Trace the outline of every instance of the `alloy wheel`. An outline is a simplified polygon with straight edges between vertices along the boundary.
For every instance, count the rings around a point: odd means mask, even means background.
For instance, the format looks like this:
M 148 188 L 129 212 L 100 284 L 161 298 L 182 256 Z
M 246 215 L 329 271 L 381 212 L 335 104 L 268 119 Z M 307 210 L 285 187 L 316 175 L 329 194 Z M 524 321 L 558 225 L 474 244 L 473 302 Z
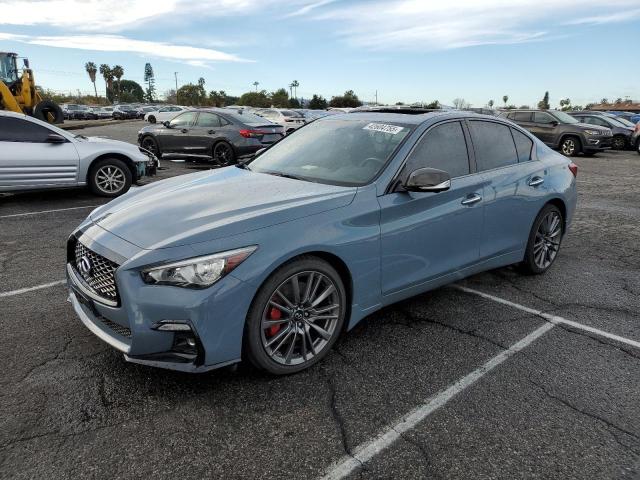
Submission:
M 618 150 L 623 150 L 625 147 L 625 139 L 621 137 L 614 137 L 612 144 L 613 149 Z
M 562 145 L 562 153 L 568 156 L 570 156 L 574 154 L 576 149 L 575 141 L 573 139 L 569 138 L 564 141 Z
M 156 142 L 150 137 L 146 137 L 143 141 L 142 143 L 142 147 L 147 150 L 154 154 L 157 158 L 158 154 L 158 150 Z
M 125 187 L 126 179 L 124 172 L 117 166 L 113 165 L 105 165 L 98 169 L 95 175 L 97 187 L 102 191 L 109 194 L 113 194 L 120 191 Z
M 221 166 L 226 166 L 230 164 L 232 157 L 232 151 L 230 146 L 224 143 L 218 143 L 214 148 L 213 155 L 213 159 Z
M 543 218 L 538 227 L 535 238 L 533 252 L 534 261 L 537 267 L 544 270 L 549 267 L 557 255 L 560 245 L 562 229 L 562 221 L 560 215 L 555 211 L 549 211 Z
M 277 363 L 284 365 L 299 365 L 310 361 L 326 348 L 333 336 L 337 334 L 336 329 L 343 308 L 337 287 L 329 277 L 317 271 L 304 271 L 292 275 L 279 285 L 271 295 L 262 313 L 261 328 L 262 346 L 269 357 Z

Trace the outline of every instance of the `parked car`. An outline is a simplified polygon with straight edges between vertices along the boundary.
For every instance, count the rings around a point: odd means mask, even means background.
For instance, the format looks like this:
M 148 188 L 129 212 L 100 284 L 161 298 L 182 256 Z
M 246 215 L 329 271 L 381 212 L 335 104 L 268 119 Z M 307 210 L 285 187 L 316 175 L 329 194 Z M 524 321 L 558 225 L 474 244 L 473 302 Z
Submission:
M 631 146 L 640 154 L 640 121 L 635 127 L 634 133 L 633 133 L 631 138 L 630 141 Z
M 285 134 L 283 127 L 250 113 L 228 109 L 209 108 L 184 112 L 170 121 L 145 127 L 138 132 L 138 143 L 144 148 L 152 152 L 159 158 L 166 154 L 196 158 L 212 161 L 219 165 L 228 165 L 236 162 L 239 157 L 249 155 L 280 140 Z
M 579 122 L 591 125 L 595 125 L 611 129 L 613 136 L 611 145 L 613 149 L 619 150 L 623 150 L 629 146 L 631 146 L 631 137 L 635 129 L 622 123 L 615 117 L 601 114 L 596 112 L 584 111 L 578 112 L 571 112 L 571 116 L 577 119 Z
M 80 120 L 84 119 L 85 106 L 77 104 L 64 104 L 61 106 L 65 120 Z
M 640 113 L 629 112 L 613 111 L 612 111 L 611 111 L 605 113 L 607 113 L 617 116 L 615 117 L 620 117 L 633 123 L 634 125 L 640 122 Z
M 303 126 L 306 122 L 305 118 L 300 114 L 292 110 L 284 109 L 277 109 L 262 109 L 257 111 L 256 114 L 263 117 L 272 122 L 283 126 L 287 134 Z
M 575 156 L 582 152 L 588 155 L 611 148 L 612 134 L 611 129 L 598 126 L 581 123 L 570 115 L 561 111 L 550 110 L 546 111 L 534 110 L 518 110 L 504 111 L 500 116 L 505 117 L 531 132 L 551 148 L 558 149 L 566 156 Z
M 115 105 L 113 109 L 112 115 L 114 119 L 122 120 L 125 119 L 133 119 L 137 118 L 137 110 L 129 105 Z
M 110 111 L 103 107 L 95 106 L 94 107 L 90 107 L 92 111 L 97 117 L 99 119 L 107 119 L 112 118 L 112 108 Z
M 156 110 L 146 113 L 144 117 L 144 120 L 152 124 L 157 123 L 161 123 L 165 121 L 169 121 L 178 115 L 186 111 L 192 110 L 190 107 L 176 106 L 170 105 L 161 107 Z
M 146 114 L 157 110 L 157 107 L 153 106 L 142 106 L 137 109 L 138 117 L 136 117 L 143 120 Z
M 127 361 L 182 371 L 199 372 L 246 360 L 273 374 L 288 374 L 308 368 L 324 357 L 340 335 L 377 309 L 479 272 L 517 263 L 527 273 L 542 274 L 554 264 L 576 206 L 576 166 L 521 128 L 502 119 L 457 111 L 416 115 L 365 112 L 323 117 L 286 137 L 245 164 L 179 176 L 148 185 L 93 211 L 69 237 L 67 270 L 70 300 L 80 320 L 98 337 L 124 353 Z
M 148 169 L 154 168 L 157 160 L 150 154 L 129 143 L 95 137 L 88 137 L 72 134 L 47 123 L 25 115 L 0 110 L 0 191 L 12 191 L 87 186 L 96 194 L 108 197 L 115 197 L 128 191 L 132 183 L 145 176 Z

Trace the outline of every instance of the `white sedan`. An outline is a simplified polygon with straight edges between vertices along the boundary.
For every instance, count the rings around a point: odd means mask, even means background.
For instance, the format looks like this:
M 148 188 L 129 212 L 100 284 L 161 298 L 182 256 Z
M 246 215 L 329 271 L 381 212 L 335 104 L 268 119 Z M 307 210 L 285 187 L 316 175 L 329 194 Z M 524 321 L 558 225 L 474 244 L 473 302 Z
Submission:
M 171 120 L 178 115 L 192 108 L 188 107 L 169 105 L 167 106 L 161 107 L 157 110 L 152 111 L 145 114 L 144 120 L 150 123 L 160 123 Z
M 87 186 L 96 194 L 108 197 L 115 197 L 128 191 L 132 184 L 149 173 L 153 173 L 159 163 L 153 154 L 129 143 L 97 137 L 88 137 L 76 135 L 26 115 L 0 110 L 0 192 L 71 187 Z

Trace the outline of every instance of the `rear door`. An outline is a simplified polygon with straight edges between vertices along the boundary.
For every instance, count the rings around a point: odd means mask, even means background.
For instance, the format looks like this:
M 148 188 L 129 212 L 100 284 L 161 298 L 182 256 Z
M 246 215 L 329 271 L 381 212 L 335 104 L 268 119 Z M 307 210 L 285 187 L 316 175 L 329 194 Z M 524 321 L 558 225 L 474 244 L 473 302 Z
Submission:
M 418 142 L 408 157 L 401 174 L 403 180 L 413 171 L 419 168 L 429 167 L 447 171 L 452 178 L 450 190 L 440 192 L 394 192 L 386 194 L 378 198 L 381 209 L 381 276 L 383 295 L 391 295 L 410 288 L 420 291 L 425 282 L 474 264 L 478 261 L 483 221 L 483 176 L 475 174 L 469 160 L 469 140 L 460 121 L 456 120 L 438 124 L 427 131 Z
M 74 145 L 70 140 L 63 143 L 47 143 L 47 137 L 54 132 L 47 127 L 22 119 L 6 116 L 0 116 L 0 189 L 9 190 L 13 188 L 30 188 L 68 186 L 76 185 L 78 180 L 79 156 Z
M 188 143 L 185 147 L 185 152 L 189 152 L 194 154 L 212 156 L 212 148 L 214 143 L 219 140 L 226 138 L 223 123 L 226 125 L 228 122 L 222 120 L 220 116 L 210 112 L 200 112 L 193 127 L 190 128 L 187 135 Z
M 481 260 L 524 250 L 533 220 L 541 207 L 540 200 L 545 194 L 546 188 L 544 184 L 547 173 L 542 163 L 532 159 L 533 149 L 533 142 L 527 135 L 516 129 L 501 123 L 481 120 L 468 120 L 474 150 L 477 168 L 481 172 L 485 182 L 484 197 L 484 221 L 480 252 Z

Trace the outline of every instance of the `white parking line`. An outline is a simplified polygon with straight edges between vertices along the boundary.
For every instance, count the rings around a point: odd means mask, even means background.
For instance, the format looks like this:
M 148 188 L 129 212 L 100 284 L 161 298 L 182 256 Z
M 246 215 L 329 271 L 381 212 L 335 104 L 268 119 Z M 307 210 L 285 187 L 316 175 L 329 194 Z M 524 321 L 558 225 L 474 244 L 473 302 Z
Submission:
M 512 307 L 517 309 L 540 317 L 548 321 L 553 324 L 562 324 L 606 338 L 640 349 L 640 342 L 620 336 L 561 317 L 515 303 L 508 300 L 473 289 L 457 285 L 452 285 L 451 287 L 461 291 L 482 297 L 504 305 Z
M 11 291 L 4 292 L 0 292 L 0 298 L 10 297 L 13 296 L 33 291 L 48 288 L 59 285 L 64 284 L 67 280 L 60 280 L 58 281 L 52 282 L 31 287 L 28 287 Z
M 432 413 L 444 405 L 456 395 L 472 385 L 485 375 L 515 354 L 529 345 L 555 326 L 551 323 L 546 323 L 510 347 L 494 357 L 477 369 L 463 377 L 443 391 L 430 398 L 427 402 L 411 411 L 399 421 L 389 426 L 375 438 L 355 448 L 352 455 L 344 457 L 328 470 L 322 480 L 335 480 L 344 478 L 363 464 L 367 462 L 387 448 L 400 438 L 404 433 L 414 428 Z
M 88 205 L 86 206 L 72 207 L 68 208 L 56 209 L 40 211 L 23 213 L 6 215 L 0 216 L 0 219 L 4 218 L 8 218 L 26 216 L 36 215 L 50 213 L 65 211 L 76 210 L 81 209 L 96 208 L 101 205 Z

